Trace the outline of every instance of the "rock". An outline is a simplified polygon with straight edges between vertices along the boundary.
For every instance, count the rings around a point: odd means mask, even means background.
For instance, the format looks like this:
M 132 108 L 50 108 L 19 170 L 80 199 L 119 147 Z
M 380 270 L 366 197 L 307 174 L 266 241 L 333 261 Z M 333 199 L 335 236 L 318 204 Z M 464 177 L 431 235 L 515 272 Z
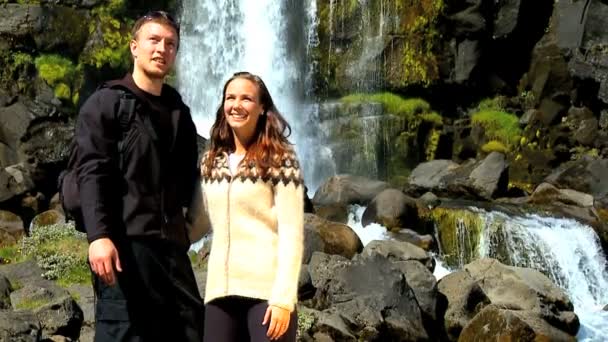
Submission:
M 430 192 L 426 192 L 418 199 L 421 201 L 429 207 L 432 208 L 438 206 L 441 202 L 437 196 L 434 193 Z
M 59 195 L 57 192 L 51 199 L 49 203 L 49 209 L 52 210 L 57 210 L 65 216 L 64 210 L 62 205 L 60 201 Z
M 21 207 L 23 208 L 27 208 L 32 214 L 32 216 L 36 214 L 40 213 L 41 206 L 41 202 L 45 200 L 45 198 L 43 194 L 39 192 L 37 192 L 33 195 L 31 194 L 27 194 L 29 195 L 23 197 L 21 201 Z
M 35 229 L 39 229 L 49 225 L 64 223 L 66 222 L 65 216 L 60 212 L 56 210 L 47 210 L 35 216 L 30 225 L 30 232 L 34 231 Z
M 521 341 L 576 341 L 576 338 L 554 327 L 538 317 L 526 311 L 513 310 L 505 309 L 497 305 L 488 305 L 468 323 L 460 335 L 459 341 L 485 341 L 498 340 Z
M 362 216 L 361 222 L 364 227 L 373 222 L 383 225 L 389 230 L 397 228 L 406 227 L 412 228 L 416 231 L 420 231 L 425 227 L 420 227 L 420 219 L 418 216 L 418 205 L 415 199 L 408 196 L 399 190 L 389 188 L 384 190 L 377 195 L 366 208 Z
M 567 205 L 570 204 L 582 207 L 592 207 L 594 202 L 593 196 L 575 190 L 567 189 L 559 189 L 548 183 L 541 183 L 535 190 L 530 197 L 528 201 L 531 203 L 548 204 L 553 204 L 557 201 Z
M 345 205 L 352 204 L 367 204 L 379 193 L 390 186 L 387 183 L 368 179 L 364 177 L 343 174 L 334 176 L 327 180 L 316 192 L 313 198 L 313 202 L 317 205 L 341 204 Z
M 579 329 L 578 317 L 563 313 L 573 312 L 573 304 L 565 293 L 540 272 L 533 269 L 509 266 L 504 265 L 494 259 L 484 258 L 465 265 L 465 269 L 484 291 L 492 303 L 505 309 L 530 311 L 559 329 L 574 336 Z
M 348 220 L 348 206 L 344 204 L 330 204 L 324 205 L 318 207 L 314 214 L 329 221 L 337 222 L 347 224 Z
M 420 235 L 416 232 L 410 229 L 401 229 L 397 231 L 389 232 L 389 235 L 394 239 L 400 241 L 407 242 L 421 248 L 426 251 L 430 251 L 434 244 L 434 240 L 432 235 L 428 234 L 424 235 Z
M 473 188 L 477 190 L 477 193 L 486 199 L 491 199 L 496 197 L 499 195 L 506 193 L 508 180 L 508 166 L 506 162 L 505 157 L 502 153 L 496 152 L 492 152 L 472 171 L 469 177 Z
M 34 315 L 34 314 L 28 311 L 14 311 L 0 310 L 0 341 L 7 341 L 34 342 L 41 341 L 42 337 L 42 329 L 38 320 Z
M 12 308 L 11 304 L 10 295 L 13 289 L 8 279 L 4 275 L 0 274 L 0 310 L 5 310 L 10 309 Z
M 22 194 L 26 193 L 34 188 L 34 183 L 29 173 L 23 164 L 19 164 L 15 165 L 12 165 L 3 169 L 0 168 L 0 203 Z
M 361 258 L 370 257 L 375 254 L 381 255 L 382 256 L 393 262 L 414 260 L 425 266 L 428 270 L 432 272 L 435 266 L 435 260 L 426 252 L 422 249 L 412 244 L 405 242 L 390 240 L 375 240 L 366 245 L 361 254 Z
M 46 336 L 61 335 L 76 340 L 79 335 L 83 320 L 83 312 L 67 291 L 58 287 L 52 283 L 47 283 L 41 282 L 37 284 L 25 283 L 23 287 L 11 293 L 11 302 L 15 310 L 31 310 L 40 322 L 43 328 L 43 334 Z
M 563 164 L 546 177 L 544 181 L 549 183 L 561 189 L 570 189 L 589 194 L 597 198 L 600 198 L 608 195 L 608 159 L 593 159 L 584 157 L 578 160 Z
M 376 254 L 366 257 L 356 257 L 351 261 L 340 260 L 333 256 L 329 258 L 314 253 L 311 264 L 316 263 L 315 269 L 325 269 L 325 276 L 319 277 L 319 273 L 311 275 L 317 291 L 313 299 L 314 309 L 339 313 L 340 318 L 333 322 L 332 326 L 342 327 L 338 331 L 352 335 L 359 340 L 427 340 L 428 336 L 424 327 L 421 314 L 413 291 L 408 285 L 400 270 L 390 261 L 386 257 Z
M 425 326 L 430 327 L 434 326 L 438 318 L 437 315 L 437 297 L 438 291 L 436 278 L 424 265 L 417 261 L 409 260 L 411 261 L 403 261 L 395 262 L 395 264 L 402 272 L 408 284 L 412 289 L 420 308 Z
M 304 218 L 305 234 L 305 239 L 306 243 L 305 250 L 305 258 L 310 255 L 319 248 L 322 249 L 318 250 L 328 254 L 338 254 L 350 259 L 356 254 L 360 252 L 363 248 L 361 241 L 356 233 L 348 226 L 344 224 L 325 220 L 313 214 L 305 214 Z M 318 237 L 314 237 L 309 235 L 317 235 Z M 304 263 L 308 262 L 304 259 Z
M 447 300 L 447 306 L 444 317 L 444 326 L 447 336 L 450 341 L 457 341 L 460 335 L 462 330 L 477 313 L 491 302 L 483 290 L 469 274 L 465 272 L 458 271 L 448 274 L 439 281 L 438 286 L 439 293 Z
M 0 246 L 5 245 L 10 245 L 15 243 L 25 235 L 24 224 L 20 217 L 10 212 L 6 211 L 0 210 Z
M 449 174 L 453 170 L 459 167 L 458 164 L 449 160 L 432 160 L 434 161 L 425 162 L 418 165 L 412 172 L 409 177 L 408 182 L 411 186 L 422 188 L 427 190 L 440 188 L 439 189 L 445 188 L 445 185 L 442 181 L 443 177 Z

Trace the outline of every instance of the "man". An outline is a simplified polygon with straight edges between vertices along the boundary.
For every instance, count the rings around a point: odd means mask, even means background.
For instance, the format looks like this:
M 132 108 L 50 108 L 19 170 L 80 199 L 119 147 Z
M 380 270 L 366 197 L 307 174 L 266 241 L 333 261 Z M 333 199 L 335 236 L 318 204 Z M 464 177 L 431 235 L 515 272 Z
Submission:
M 110 82 L 92 95 L 81 108 L 75 133 L 79 156 L 77 170 L 84 224 L 89 242 L 89 262 L 93 273 L 96 301 L 95 341 L 202 341 L 203 306 L 187 253 L 189 245 L 183 210 L 190 204 L 197 175 L 197 157 L 196 132 L 188 107 L 183 103 L 177 91 L 164 83 L 165 77 L 174 64 L 179 42 L 179 27 L 166 12 L 153 12 L 138 19 L 134 24 L 130 49 L 134 63 L 133 72 L 120 80 Z M 125 115 L 118 115 L 126 93 L 135 98 L 135 109 L 125 126 Z

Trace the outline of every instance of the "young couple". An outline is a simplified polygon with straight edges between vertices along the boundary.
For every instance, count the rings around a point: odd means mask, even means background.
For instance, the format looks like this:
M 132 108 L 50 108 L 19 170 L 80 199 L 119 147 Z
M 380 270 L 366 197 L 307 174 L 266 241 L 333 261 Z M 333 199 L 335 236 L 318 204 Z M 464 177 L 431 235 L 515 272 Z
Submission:
M 198 165 L 196 130 L 189 112 L 177 91 L 163 82 L 174 63 L 179 45 L 179 26 L 166 12 L 153 12 L 138 19 L 134 24 L 130 46 L 134 66 L 132 73 L 99 89 L 82 105 L 75 133 L 79 155 L 77 170 L 84 224 L 89 242 L 89 262 L 93 274 L 96 299 L 95 341 L 295 341 L 297 288 L 303 245 L 303 188 L 301 172 L 293 148 L 287 140 L 291 128 L 278 111 L 263 81 L 250 73 L 236 73 L 226 82 L 211 134 L 210 147 Z M 214 229 L 209 259 L 204 304 L 199 294 L 187 252 L 192 239 L 201 237 L 209 228 Z M 135 115 L 119 116 L 125 92 L 136 98 Z

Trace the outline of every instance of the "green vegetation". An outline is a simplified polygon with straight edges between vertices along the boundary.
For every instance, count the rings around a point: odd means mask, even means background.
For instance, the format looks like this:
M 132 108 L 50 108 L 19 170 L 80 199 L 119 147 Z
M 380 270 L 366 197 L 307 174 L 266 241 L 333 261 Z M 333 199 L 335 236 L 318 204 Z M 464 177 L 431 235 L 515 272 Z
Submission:
M 506 146 L 502 143 L 498 141 L 494 140 L 492 140 L 487 143 L 481 147 L 481 149 L 484 153 L 499 152 L 505 154 L 509 151 L 508 150 Z
M 349 95 L 342 97 L 340 101 L 344 103 L 348 103 L 373 102 L 381 103 L 384 109 L 387 113 L 411 119 L 418 114 L 427 114 L 420 117 L 424 119 L 428 118 L 429 120 L 436 121 L 438 116 L 441 122 L 441 117 L 436 113 L 430 113 L 430 107 L 429 103 L 422 99 L 416 98 L 405 99 L 395 94 L 385 92 L 383 93 L 368 94 L 362 93 L 358 93 Z
M 503 111 L 505 106 L 505 101 L 507 100 L 503 97 L 498 96 L 493 98 L 488 98 L 481 100 L 477 106 L 477 111 Z
M 98 7 L 93 9 L 92 13 L 95 19 L 91 21 L 89 31 L 91 35 L 100 34 L 101 36 L 96 45 L 82 54 L 80 58 L 80 63 L 91 65 L 99 69 L 104 65 L 108 65 L 112 68 L 119 68 L 126 71 L 130 66 L 130 55 L 129 48 L 130 34 L 129 29 L 132 25 L 134 21 L 122 17 L 125 10 L 125 0 L 110 0 L 107 5 Z
M 6 246 L 0 247 L 0 264 L 7 264 L 20 261 L 21 257 L 21 253 L 19 251 L 18 247 L 14 245 L 8 245 L 10 246 Z
M 30 310 L 42 307 L 43 306 L 50 303 L 50 299 L 43 299 L 37 298 L 39 299 L 32 299 L 24 300 L 20 302 L 16 305 L 16 309 L 19 310 Z
M 32 85 L 27 76 L 34 70 L 34 62 L 32 56 L 26 53 L 18 51 L 6 50 L 8 51 L 0 52 L 0 65 L 4 66 L 0 70 L 0 87 L 9 89 L 16 85 L 17 90 L 26 94 L 28 89 L 32 87 Z
M 465 209 L 458 209 L 438 207 L 433 209 L 430 214 L 437 228 L 437 234 L 444 260 L 449 267 L 461 267 L 479 257 L 479 246 L 482 232 L 484 228 L 484 221 L 480 215 Z
M 51 225 L 36 229 L 32 232 L 30 236 L 23 239 L 21 247 L 21 254 L 26 258 L 34 258 L 39 266 L 44 272 L 42 276 L 47 279 L 52 280 L 56 280 L 59 284 L 64 286 L 75 283 L 80 283 L 84 284 L 90 282 L 90 273 L 87 262 L 87 258 L 88 244 L 84 234 L 75 230 L 72 223 L 67 224 L 59 224 Z
M 518 117 L 512 114 L 496 110 L 482 110 L 474 114 L 471 116 L 473 125 L 479 125 L 485 129 L 485 135 L 488 139 L 497 141 L 501 143 L 510 150 L 514 150 L 514 149 L 520 141 L 522 132 L 519 126 Z
M 79 71 L 77 67 L 73 64 L 71 60 L 61 56 L 53 54 L 41 55 L 35 59 L 35 63 L 39 76 L 50 86 L 54 89 L 55 96 L 60 99 L 70 101 L 72 98 L 72 94 L 78 86 L 76 81 L 78 77 Z
M 314 325 L 315 321 L 316 320 L 314 316 L 308 312 L 299 310 L 297 313 L 298 319 L 297 330 L 297 334 L 298 336 L 302 336 L 306 334 L 312 327 Z

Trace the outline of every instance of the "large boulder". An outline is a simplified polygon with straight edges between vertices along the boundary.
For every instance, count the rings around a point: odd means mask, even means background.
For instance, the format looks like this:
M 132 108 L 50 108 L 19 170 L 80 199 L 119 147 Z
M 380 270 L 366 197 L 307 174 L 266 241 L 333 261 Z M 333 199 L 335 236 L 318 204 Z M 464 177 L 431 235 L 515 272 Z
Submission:
M 305 214 L 304 226 L 305 230 L 305 244 L 303 262 L 304 264 L 308 263 L 309 259 L 315 251 L 323 252 L 329 254 L 335 254 L 340 255 L 349 259 L 362 250 L 363 246 L 357 234 L 348 226 L 344 224 L 336 222 L 328 221 L 313 214 Z
M 363 214 L 361 221 L 364 227 L 373 222 L 381 224 L 390 230 L 402 228 L 411 228 L 419 232 L 418 204 L 415 199 L 408 196 L 399 190 L 389 188 L 378 194 L 369 204 Z
M 331 177 L 317 190 L 312 200 L 314 204 L 318 205 L 341 204 L 367 204 L 379 193 L 389 187 L 388 183 L 369 179 L 364 177 L 344 174 Z
M 523 341 L 576 341 L 575 336 L 569 334 L 555 327 L 536 315 L 528 311 L 512 310 L 507 309 L 502 306 L 492 304 L 483 308 L 465 327 L 460 335 L 459 341 L 489 341 L 494 340 Z
M 0 341 L 7 341 L 34 342 L 41 341 L 42 335 L 42 329 L 39 321 L 35 315 L 28 311 L 12 311 L 2 310 L 0 313 Z
M 34 41 L 37 49 L 41 51 L 61 51 L 75 57 L 84 48 L 88 35 L 88 11 L 62 6 L 45 6 L 29 4 L 3 4 L 3 15 L 0 19 L 0 35 L 22 41 L 30 39 Z
M 533 335 L 534 336 L 553 336 L 570 340 L 576 335 L 580 324 L 577 316 L 573 311 L 573 304 L 563 291 L 540 272 L 529 268 L 507 266 L 493 259 L 483 258 L 468 264 L 461 270 L 442 279 L 439 284 L 439 291 L 448 299 L 448 304 L 445 319 L 446 330 L 451 340 L 455 340 L 461 330 L 460 339 L 471 337 L 475 330 L 485 325 L 492 326 L 492 332 L 485 330 L 489 338 L 499 337 L 502 324 L 511 320 L 520 322 L 505 334 L 512 337 Z M 490 309 L 482 314 L 490 303 L 497 309 Z
M 314 253 L 309 266 L 311 277 L 317 291 L 313 299 L 314 309 L 333 314 L 329 322 L 324 320 L 311 329 L 311 333 L 321 332 L 340 340 L 389 340 L 412 341 L 429 339 L 429 335 L 424 326 L 421 310 L 416 299 L 416 294 L 408 284 L 401 270 L 386 258 L 378 254 L 374 254 L 367 257 L 356 257 L 351 261 L 340 260 L 321 253 Z

